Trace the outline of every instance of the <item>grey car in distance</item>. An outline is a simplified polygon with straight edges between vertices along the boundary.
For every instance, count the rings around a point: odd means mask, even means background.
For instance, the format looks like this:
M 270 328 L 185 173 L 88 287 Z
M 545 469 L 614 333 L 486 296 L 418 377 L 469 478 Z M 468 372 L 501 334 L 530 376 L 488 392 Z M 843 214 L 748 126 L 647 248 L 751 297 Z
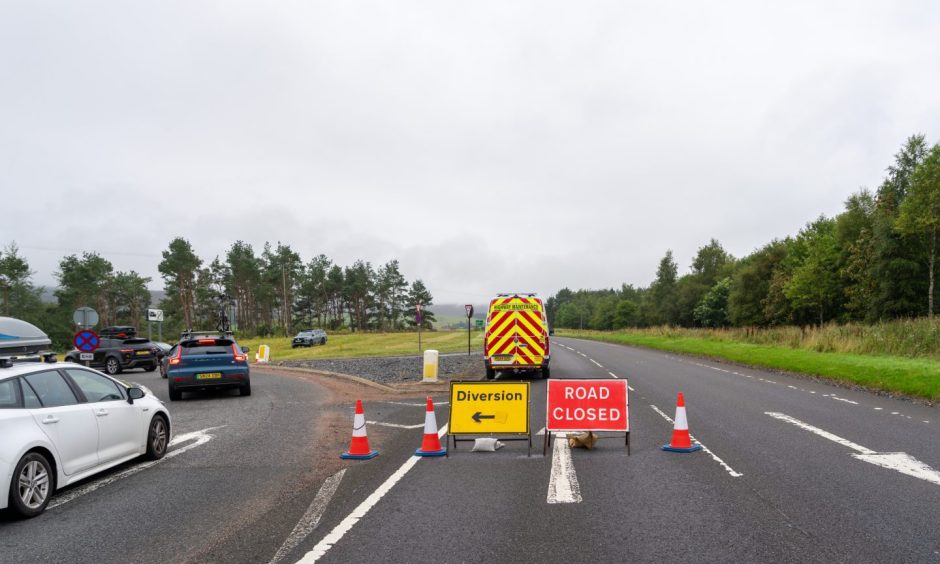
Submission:
M 325 345 L 327 341 L 327 335 L 325 331 L 320 329 L 314 329 L 301 331 L 292 339 L 292 348 L 302 347 L 310 347 L 314 345 Z

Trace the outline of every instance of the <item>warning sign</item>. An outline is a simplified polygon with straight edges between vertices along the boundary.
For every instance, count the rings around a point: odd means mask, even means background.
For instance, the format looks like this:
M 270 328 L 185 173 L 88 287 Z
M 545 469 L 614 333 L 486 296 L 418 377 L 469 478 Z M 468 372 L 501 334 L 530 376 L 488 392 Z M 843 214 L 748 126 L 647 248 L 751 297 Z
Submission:
M 627 380 L 562 380 L 554 379 L 548 381 L 547 396 L 547 416 L 546 430 L 551 431 L 608 431 L 629 432 Z
M 448 430 L 449 435 L 472 434 L 529 434 L 529 382 L 460 382 L 452 381 L 450 385 L 450 420 Z

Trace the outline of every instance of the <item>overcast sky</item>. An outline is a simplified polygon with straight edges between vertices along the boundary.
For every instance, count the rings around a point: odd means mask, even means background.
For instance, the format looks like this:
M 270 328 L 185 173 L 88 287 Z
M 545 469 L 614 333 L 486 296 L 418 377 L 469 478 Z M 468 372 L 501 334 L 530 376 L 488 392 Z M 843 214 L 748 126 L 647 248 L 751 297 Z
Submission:
M 322 252 L 344 266 L 360 258 L 377 265 L 397 257 L 408 280 L 423 278 L 439 303 L 478 303 L 498 291 L 532 291 L 648 285 L 665 250 L 672 249 L 684 274 L 696 250 L 714 236 L 738 258 L 775 238 L 795 234 L 809 219 L 839 213 L 846 198 L 863 186 L 875 188 L 905 137 L 923 131 L 931 143 L 940 141 L 940 8 L 937 2 L 420 2 L 50 1 L 0 0 L 0 188 L 3 196 L 0 244 L 17 241 L 41 284 L 53 284 L 58 261 L 66 254 L 96 250 L 121 270 L 137 270 L 162 288 L 156 264 L 171 238 L 184 235 L 207 261 L 241 238 L 260 251 L 264 241 L 287 241 L 307 260 Z

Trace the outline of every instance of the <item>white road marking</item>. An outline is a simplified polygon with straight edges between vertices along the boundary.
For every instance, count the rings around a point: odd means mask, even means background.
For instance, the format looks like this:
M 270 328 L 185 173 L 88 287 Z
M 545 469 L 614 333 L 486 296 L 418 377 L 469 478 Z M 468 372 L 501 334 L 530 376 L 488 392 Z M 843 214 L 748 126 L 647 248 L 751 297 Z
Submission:
M 122 479 L 128 477 L 204 444 L 215 438 L 208 432 L 225 426 L 218 426 L 178 435 L 171 440 L 168 447 L 189 441 L 195 441 L 190 444 L 168 452 L 163 458 L 134 466 L 112 475 L 94 481 L 56 497 L 47 505 L 47 509 L 53 509 Z
M 633 392 L 637 391 L 631 386 L 629 385 L 627 386 L 629 391 L 633 391 Z
M 580 503 L 582 499 L 579 485 L 573 464 L 570 451 L 565 433 L 557 433 L 553 448 L 552 466 L 546 502 L 550 504 L 571 503 Z
M 851 454 L 853 458 L 867 462 L 936 484 L 940 486 L 940 473 L 913 457 L 903 452 L 885 453 L 879 453 L 821 429 L 784 414 L 775 412 L 764 412 L 769 416 L 789 423 L 858 452 L 860 454 Z
M 290 552 L 316 528 L 331 499 L 335 493 L 346 470 L 344 468 L 330 477 L 322 484 L 313 501 L 291 533 L 273 557 L 269 564 L 275 564 Z
M 389 404 L 406 406 L 413 407 L 426 407 L 426 402 L 408 402 L 386 401 L 382 402 L 383 403 Z M 448 405 L 450 401 L 446 401 L 436 402 L 435 400 L 434 404 L 435 406 L 444 405 Z
M 700 445 L 703 451 L 710 455 L 714 461 L 718 463 L 728 472 L 730 476 L 735 478 L 744 476 L 732 468 L 728 464 L 715 454 L 705 445 L 698 440 L 690 433 L 691 440 Z M 672 418 L 671 418 L 654 405 L 650 405 L 651 408 L 659 414 L 671 424 L 675 423 Z
M 337 543 L 385 496 L 423 457 L 413 455 L 344 519 L 311 550 L 299 560 L 297 564 L 309 564 L 317 561 L 323 556 Z M 449 426 L 445 423 L 438 432 L 439 437 L 443 436 Z
M 617 379 L 618 379 L 618 375 L 617 377 L 613 372 L 608 372 L 611 377 Z
M 390 423 L 375 421 L 367 421 L 367 424 L 371 425 L 375 425 L 395 428 L 406 429 L 413 429 L 423 427 L 424 423 L 412 425 L 406 425 Z
M 539 436 L 544 435 L 546 429 L 547 428 L 543 427 L 534 435 Z
M 599 363 L 593 359 L 588 359 L 597 366 L 601 368 L 603 368 L 603 366 Z
M 855 405 L 859 405 L 858 402 L 857 402 L 843 398 L 838 397 L 834 395 L 833 395 L 828 396 L 832 399 Z
M 583 357 L 587 358 L 587 355 L 581 352 L 578 352 L 579 355 Z

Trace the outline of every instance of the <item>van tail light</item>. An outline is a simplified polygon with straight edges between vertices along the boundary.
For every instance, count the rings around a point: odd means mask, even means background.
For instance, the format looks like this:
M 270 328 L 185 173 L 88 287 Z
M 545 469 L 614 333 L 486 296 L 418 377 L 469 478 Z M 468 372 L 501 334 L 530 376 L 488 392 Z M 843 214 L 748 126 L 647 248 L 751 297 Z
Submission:
M 235 362 L 247 362 L 247 355 L 243 353 L 238 349 L 236 344 L 233 344 L 232 347 Z
M 170 358 L 169 363 L 171 365 L 179 365 L 181 362 L 181 353 L 182 347 L 177 347 L 177 349 L 176 354 L 172 357 Z

